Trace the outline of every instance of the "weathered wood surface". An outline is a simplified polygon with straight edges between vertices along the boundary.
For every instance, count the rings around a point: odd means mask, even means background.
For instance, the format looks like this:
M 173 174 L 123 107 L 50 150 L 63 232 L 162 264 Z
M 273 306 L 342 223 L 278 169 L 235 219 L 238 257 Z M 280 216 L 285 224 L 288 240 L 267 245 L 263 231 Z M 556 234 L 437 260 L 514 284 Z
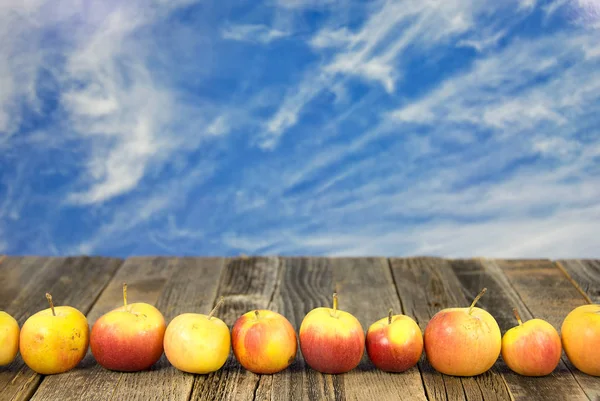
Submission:
M 122 305 L 122 285 L 125 281 L 128 285 L 128 303 L 145 302 L 155 305 L 163 314 L 167 323 L 179 313 L 190 312 L 207 313 L 213 306 L 223 264 L 223 259 L 163 258 L 133 258 L 127 260 L 104 291 L 88 315 L 90 326 L 103 314 Z M 80 369 L 75 369 L 65 374 L 46 377 L 33 397 L 33 400 L 127 400 L 187 400 L 191 391 L 195 375 L 182 373 L 171 366 L 164 355 L 151 370 L 140 374 L 133 374 L 109 371 L 99 366 L 89 351 Z
M 457 276 L 465 294 L 476 294 L 484 287 L 488 289 L 487 293 L 479 300 L 478 305 L 493 315 L 499 324 L 502 333 L 517 325 L 512 309 L 516 307 L 524 321 L 534 317 L 501 270 L 495 263 L 476 260 L 459 260 L 450 262 L 452 269 Z M 496 365 L 499 371 L 503 374 L 511 393 L 515 399 L 530 400 L 566 399 L 573 400 L 588 400 L 587 396 L 563 361 L 561 361 L 556 369 L 551 375 L 544 377 L 525 377 L 512 372 L 500 358 Z
M 163 313 L 167 322 L 180 313 L 189 312 L 207 313 L 220 295 L 225 296 L 225 303 L 216 314 L 231 327 L 241 314 L 253 309 L 264 308 L 278 311 L 287 317 L 297 331 L 305 314 L 315 307 L 330 305 L 333 289 L 339 292 L 340 308 L 356 315 L 366 331 L 371 323 L 385 316 L 389 307 L 413 317 L 423 330 L 431 317 L 441 308 L 468 305 L 482 287 L 489 289 L 478 304 L 495 316 L 503 333 L 516 324 L 511 309 L 517 306 L 524 318 L 538 317 L 547 320 L 559 330 L 563 319 L 570 310 L 589 301 L 600 302 L 600 262 L 591 260 L 565 260 L 554 263 L 542 260 L 512 260 L 415 258 L 401 259 L 369 258 L 252 257 L 234 258 L 132 258 L 125 262 L 104 258 L 63 258 L 5 257 L 0 256 L 0 308 L 12 314 L 22 324 L 28 316 L 47 307 L 44 292 L 51 292 L 58 304 L 69 304 L 87 313 L 90 327 L 99 316 L 122 303 L 122 282 L 128 282 L 129 302 L 147 302 L 156 305 Z M 564 356 L 555 373 L 543 378 L 528 378 L 512 373 L 500 358 L 492 370 L 475 378 L 460 378 L 443 375 L 433 370 L 424 355 L 417 367 L 401 374 L 389 374 L 375 369 L 366 354 L 357 369 L 342 375 L 325 375 L 306 367 L 299 349 L 297 359 L 288 369 L 273 375 L 257 375 L 242 369 L 231 354 L 223 369 L 210 375 L 185 374 L 173 368 L 164 357 L 149 371 L 134 373 L 111 372 L 97 365 L 90 352 L 77 368 L 65 374 L 42 377 L 29 370 L 18 357 L 12 365 L 0 368 L 0 400 L 103 400 L 107 399 L 148 400 L 343 400 L 347 399 L 486 400 L 600 399 L 600 379 L 580 373 Z
M 562 322 L 569 312 L 578 306 L 588 303 L 582 295 L 572 284 L 557 265 L 549 261 L 539 260 L 489 260 L 484 263 L 494 265 L 500 268 L 533 316 L 547 321 L 560 331 Z M 579 371 L 564 356 L 563 359 L 590 400 L 600 400 L 600 378 L 592 377 Z
M 591 303 L 600 303 L 600 260 L 560 260 L 556 262 L 557 266 L 561 269 L 569 281 L 571 281 L 581 293 L 586 300 Z
M 51 293 L 56 305 L 69 305 L 78 309 L 84 314 L 88 312 L 121 263 L 121 260 L 95 257 L 68 258 L 8 257 L 0 263 L 0 308 L 13 316 L 21 326 L 30 315 L 49 307 L 44 293 Z M 27 367 L 19 356 L 12 364 L 6 367 L 0 367 L 0 400 L 27 400 L 34 393 L 42 378 Z
M 447 260 L 433 258 L 412 258 L 410 259 L 392 259 L 390 263 L 402 304 L 407 315 L 415 317 L 423 332 L 431 317 L 440 310 L 449 307 L 457 307 L 468 306 L 479 291 L 464 293 L 461 285 Z M 429 400 L 511 400 L 511 396 L 503 377 L 496 367 L 479 376 L 471 378 L 461 378 L 444 375 L 435 371 L 427 361 L 425 357 L 421 359 L 420 366 L 423 379 Z

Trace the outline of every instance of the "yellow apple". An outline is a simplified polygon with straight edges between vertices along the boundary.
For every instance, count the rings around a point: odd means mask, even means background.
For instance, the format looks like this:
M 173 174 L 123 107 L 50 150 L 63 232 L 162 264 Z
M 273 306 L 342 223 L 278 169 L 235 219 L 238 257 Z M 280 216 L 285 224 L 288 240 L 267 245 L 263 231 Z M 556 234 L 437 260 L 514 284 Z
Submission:
M 366 337 L 366 347 L 369 357 L 375 366 L 382 370 L 392 372 L 403 372 L 414 366 L 419 360 L 422 354 L 423 348 L 423 337 L 420 329 L 416 322 L 408 316 L 404 315 L 394 315 L 390 308 L 388 317 L 380 319 L 369 327 Z
M 15 358 L 19 348 L 19 336 L 20 332 L 18 323 L 13 317 L 4 311 L 0 311 L 0 366 L 7 365 L 11 363 Z
M 581 371 L 589 375 L 596 376 L 600 376 L 600 305 L 596 304 L 588 304 L 576 308 L 568 314 L 563 322 L 561 330 L 563 348 L 570 361 Z
M 110 370 L 131 372 L 144 370 L 149 368 L 162 356 L 164 335 L 166 327 L 164 318 L 160 311 L 150 304 L 144 303 L 137 303 L 127 304 L 126 284 L 123 284 L 123 291 L 124 305 L 105 314 L 96 321 L 92 328 L 90 339 L 90 345 L 93 356 L 100 365 Z
M 78 310 L 69 306 L 62 306 L 54 307 L 51 295 L 46 294 L 50 307 L 31 316 L 24 323 L 20 333 L 20 353 L 25 363 L 33 370 L 38 373 L 47 375 L 61 373 L 71 370 L 83 359 L 88 349 L 89 337 L 89 329 L 86 317 Z
M 337 308 L 338 302 L 337 293 L 333 294 L 333 308 L 320 307 L 312 310 L 305 316 L 301 324 L 299 336 L 302 354 L 307 364 L 312 368 L 323 373 L 337 374 L 347 372 L 355 368 L 359 363 L 364 353 L 365 341 L 364 331 L 359 321 L 351 314 Z
M 208 315 L 193 313 L 185 313 L 177 316 L 167 326 L 164 338 L 164 350 L 167 358 L 173 366 L 182 371 L 199 374 L 205 374 L 216 371 L 222 367 L 226 361 L 231 347 L 230 332 L 228 326 L 221 320 L 213 316 L 216 310 L 223 302 L 222 296 L 218 303 Z
M 295 330 L 289 321 L 279 313 L 268 310 L 256 310 L 245 313 L 237 319 L 232 329 L 232 345 L 235 357 L 244 368 L 252 372 L 260 374 L 271 374 L 281 371 L 291 364 L 295 358 L 297 350 L 297 338 Z
M 504 335 L 502 339 L 502 349 L 501 351 L 503 359 L 510 369 L 519 374 L 526 376 L 544 376 L 550 374 L 557 366 L 561 357 L 562 349 L 560 336 L 554 327 L 549 323 L 540 319 L 532 319 L 523 323 L 516 308 L 513 311 L 518 322 L 518 326 L 509 329 Z
M 487 311 L 474 306 L 486 290 L 485 287 L 474 300 L 470 307 L 464 308 L 447 308 L 436 313 L 427 325 L 424 336 L 424 343 L 426 355 L 433 368 L 442 373 L 457 376 L 474 376 L 484 373 L 493 366 L 501 352 L 501 332 L 495 319 Z

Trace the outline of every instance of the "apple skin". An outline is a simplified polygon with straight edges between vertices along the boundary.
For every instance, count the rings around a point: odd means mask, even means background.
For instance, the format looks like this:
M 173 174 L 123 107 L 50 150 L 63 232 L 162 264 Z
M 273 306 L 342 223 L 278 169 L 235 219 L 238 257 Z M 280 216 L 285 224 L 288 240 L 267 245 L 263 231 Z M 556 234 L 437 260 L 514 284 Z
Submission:
M 15 358 L 19 349 L 19 341 L 20 331 L 18 323 L 13 317 L 4 311 L 0 311 L 0 366 L 9 365 Z
M 408 316 L 404 315 L 393 315 L 390 324 L 388 316 L 372 324 L 367 331 L 366 340 L 366 347 L 369 357 L 375 366 L 382 370 L 390 372 L 402 372 L 407 370 L 414 366 L 419 360 L 423 351 L 423 337 L 420 329 L 416 322 Z
M 239 363 L 246 369 L 257 374 L 273 374 L 286 368 L 294 361 L 297 351 L 297 338 L 295 330 L 289 321 L 279 313 L 268 310 L 253 310 L 244 314 L 237 319 L 232 329 L 231 335 L 234 354 Z
M 93 356 L 100 365 L 107 369 L 118 371 L 131 372 L 149 369 L 162 356 L 164 335 L 166 329 L 164 317 L 154 306 L 146 303 L 134 303 L 114 309 L 102 316 L 95 322 L 92 328 L 90 340 L 90 345 Z
M 307 364 L 313 369 L 323 373 L 336 374 L 348 372 L 358 365 L 364 353 L 365 343 L 364 331 L 360 323 L 352 314 L 338 309 L 334 312 L 333 308 L 320 307 L 312 310 L 305 316 L 301 324 L 299 335 L 301 352 Z
M 194 313 L 185 313 L 174 318 L 167 327 L 164 338 L 164 351 L 170 363 L 179 370 L 190 373 L 205 374 L 216 371 L 224 365 L 229 355 L 231 347 L 230 331 L 227 325 L 221 320 L 215 317 L 210 318 L 206 315 Z
M 516 373 L 526 376 L 544 376 L 550 374 L 557 366 L 561 357 L 562 349 L 560 336 L 554 327 L 549 323 L 540 319 L 532 319 L 508 330 L 504 335 L 502 339 L 502 357 L 508 367 Z
M 54 316 L 50 308 L 38 312 L 28 318 L 22 326 L 20 334 L 20 352 L 24 361 L 31 369 L 40 374 L 48 375 L 61 373 L 71 370 L 81 362 L 87 352 L 89 341 L 89 327 L 86 317 L 78 310 L 69 306 L 59 306 L 54 308 L 56 316 Z
M 501 349 L 501 334 L 498 324 L 491 314 L 484 310 L 473 306 L 471 315 L 468 308 L 448 308 L 440 311 L 429 321 L 424 334 L 424 344 L 427 358 L 435 370 L 448 375 L 459 376 L 474 376 L 484 373 L 492 367 L 500 355 Z
M 590 304 L 578 307 L 571 311 L 564 320 L 561 328 L 562 344 L 566 354 L 569 359 L 577 369 L 589 375 L 596 376 L 600 376 L 600 305 L 596 304 Z

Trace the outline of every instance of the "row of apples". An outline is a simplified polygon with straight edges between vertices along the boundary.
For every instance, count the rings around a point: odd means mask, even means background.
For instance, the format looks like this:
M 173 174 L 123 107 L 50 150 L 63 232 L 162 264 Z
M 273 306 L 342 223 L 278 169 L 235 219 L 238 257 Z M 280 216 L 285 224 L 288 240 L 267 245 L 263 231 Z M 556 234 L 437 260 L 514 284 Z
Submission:
M 391 372 L 402 372 L 414 366 L 420 359 L 424 348 L 428 360 L 438 372 L 458 376 L 472 376 L 482 374 L 493 366 L 500 354 L 510 369 L 519 374 L 529 376 L 549 375 L 558 365 L 563 347 L 568 357 L 577 368 L 590 375 L 600 376 L 600 305 L 585 305 L 572 310 L 562 324 L 562 340 L 555 328 L 545 320 L 535 319 L 523 322 L 515 308 L 515 316 L 518 324 L 501 336 L 500 328 L 492 315 L 475 305 L 486 289 L 477 296 L 469 307 L 446 308 L 436 313 L 427 325 L 424 334 L 411 317 L 389 311 L 388 316 L 373 323 L 365 333 L 359 321 L 352 314 L 338 309 L 338 296 L 334 293 L 332 307 L 316 307 L 303 318 L 298 335 L 287 319 L 279 313 L 268 310 L 252 310 L 239 317 L 231 330 L 222 320 L 214 316 L 218 307 L 225 301 L 221 298 L 210 314 L 185 313 L 176 317 L 167 325 L 160 311 L 148 303 L 127 303 L 127 285 L 123 284 L 124 304 L 100 317 L 90 331 L 86 317 L 78 310 L 69 306 L 54 306 L 51 295 L 46 294 L 50 307 L 29 317 L 20 330 L 16 320 L 4 312 L 0 312 L 0 365 L 11 364 L 19 350 L 25 363 L 33 370 L 41 374 L 63 373 L 76 367 L 86 354 L 89 346 L 96 361 L 105 368 L 117 371 L 141 371 L 150 368 L 164 353 L 172 365 L 185 372 L 205 374 L 219 370 L 225 363 L 232 347 L 237 360 L 247 370 L 260 374 L 273 374 L 286 368 L 296 359 L 298 338 L 303 358 L 310 367 L 322 373 L 337 374 L 347 372 L 358 366 L 366 348 L 368 356 L 377 368 Z

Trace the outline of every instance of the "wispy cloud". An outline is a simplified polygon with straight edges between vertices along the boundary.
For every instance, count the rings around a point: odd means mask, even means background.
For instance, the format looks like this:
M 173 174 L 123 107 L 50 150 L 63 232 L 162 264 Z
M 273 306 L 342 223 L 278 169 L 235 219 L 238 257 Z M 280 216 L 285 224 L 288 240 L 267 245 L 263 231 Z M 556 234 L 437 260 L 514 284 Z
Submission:
M 290 254 L 379 255 L 433 254 L 447 256 L 552 257 L 597 256 L 593 233 L 600 211 L 599 156 L 600 50 L 593 27 L 593 10 L 583 14 L 583 0 L 549 10 L 536 1 L 407 1 L 345 2 L 342 13 L 339 1 L 286 0 L 221 7 L 199 2 L 137 1 L 94 3 L 74 1 L 51 14 L 51 2 L 4 2 L 0 11 L 0 127 L 0 250 L 20 253 L 189 254 L 216 255 L 244 253 Z
M 259 24 L 245 24 L 243 25 L 231 25 L 225 28 L 222 32 L 222 37 L 225 39 L 266 44 L 285 37 L 289 35 L 288 33 L 277 29 L 271 28 L 265 25 Z
M 282 105 L 267 124 L 268 132 L 265 136 L 263 147 L 272 148 L 284 132 L 295 124 L 302 109 L 321 92 L 348 79 L 353 77 L 379 83 L 386 92 L 393 94 L 396 90 L 398 81 L 402 79 L 402 64 L 401 55 L 409 48 L 414 57 L 440 45 L 451 43 L 458 39 L 460 43 L 482 48 L 498 40 L 504 35 L 500 32 L 494 32 L 486 39 L 477 38 L 478 30 L 474 30 L 478 20 L 492 13 L 500 13 L 511 4 L 506 3 L 493 5 L 489 3 L 464 1 L 438 1 L 432 2 L 408 1 L 406 2 L 386 2 L 364 22 L 360 29 L 353 31 L 345 27 L 332 28 L 326 27 L 316 34 L 309 42 L 315 49 L 329 51 L 325 56 L 328 61 L 309 73 L 294 90 L 290 90 Z

